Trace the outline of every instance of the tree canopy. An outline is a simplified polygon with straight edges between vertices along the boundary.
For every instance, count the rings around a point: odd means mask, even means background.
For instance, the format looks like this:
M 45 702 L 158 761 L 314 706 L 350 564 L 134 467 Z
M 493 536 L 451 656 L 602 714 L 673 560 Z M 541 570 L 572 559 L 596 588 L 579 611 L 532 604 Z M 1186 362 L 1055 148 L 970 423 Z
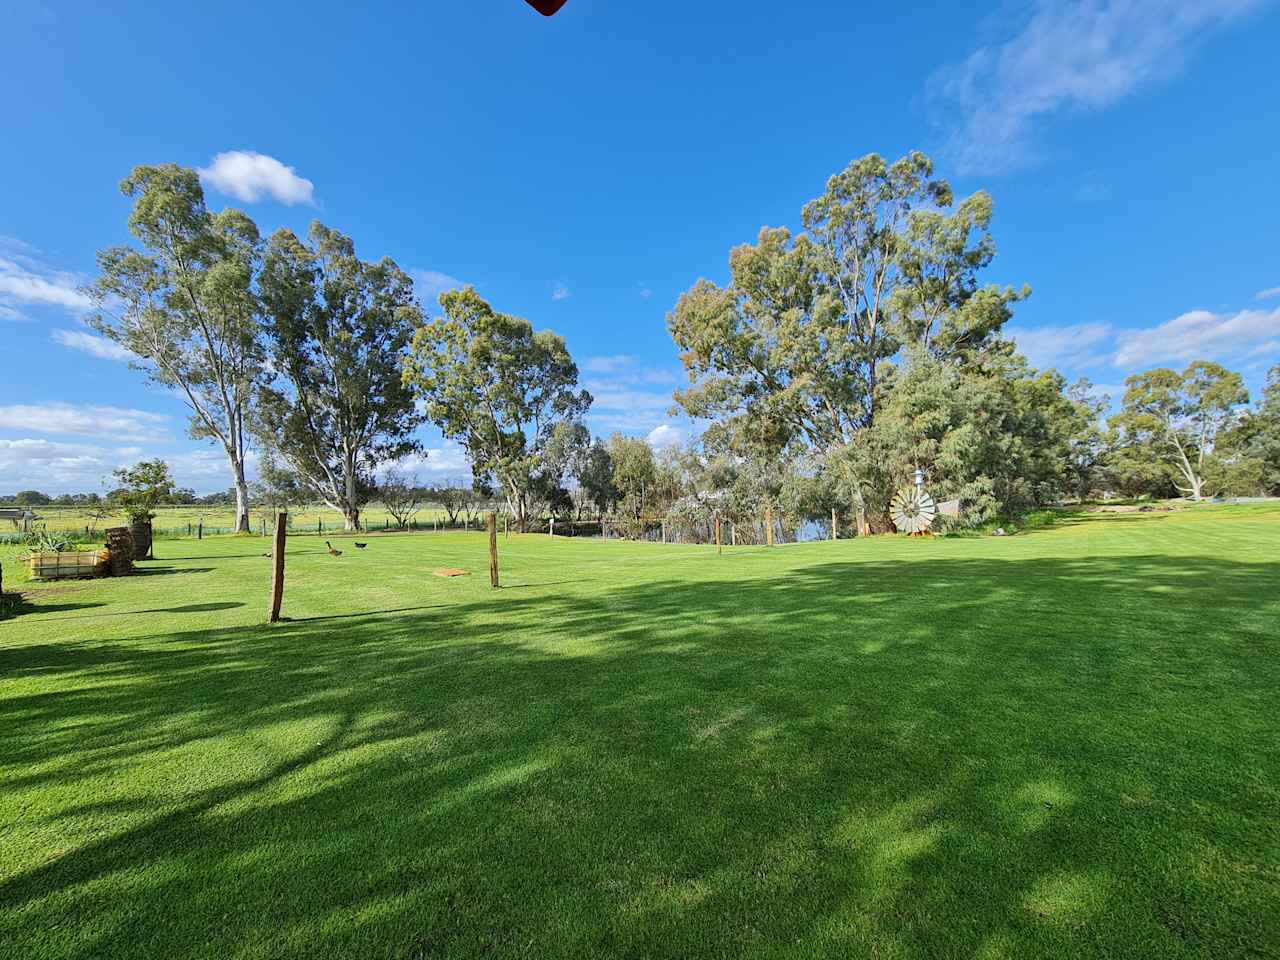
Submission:
M 257 430 L 262 443 L 287 462 L 310 492 L 344 514 L 348 528 L 358 526 L 361 507 L 375 487 L 372 474 L 377 466 L 421 450 L 412 432 L 424 419 L 416 408 L 412 392 L 401 378 L 401 361 L 422 318 L 410 277 L 388 258 L 375 263 L 360 260 L 350 238 L 315 221 L 306 244 L 286 229 L 271 237 L 263 259 L 260 294 L 266 321 L 264 339 L 271 375 L 258 391 Z
M 252 220 L 236 209 L 209 212 L 197 172 L 172 164 L 136 167 L 120 184 L 121 192 L 135 200 L 127 225 L 143 249 L 120 245 L 98 252 L 99 279 L 90 287 L 99 309 L 91 321 L 94 328 L 133 353 L 136 365 L 157 382 L 175 388 L 191 409 L 191 436 L 217 441 L 227 454 L 236 493 L 236 527 L 242 531 L 249 529 L 249 500 L 246 467 L 248 414 L 254 388 L 263 371 L 263 359 L 257 337 L 260 317 L 253 284 L 261 253 L 260 235 Z
M 536 332 L 527 320 L 497 312 L 470 287 L 441 294 L 439 301 L 444 315 L 421 326 L 414 335 L 411 352 L 404 362 L 403 381 L 417 393 L 429 417 L 446 436 L 464 446 L 478 481 L 496 480 L 519 524 L 525 525 L 533 501 L 547 481 L 549 443 L 558 424 L 579 420 L 593 401 L 588 391 L 578 389 L 578 370 L 562 338 L 549 331 Z

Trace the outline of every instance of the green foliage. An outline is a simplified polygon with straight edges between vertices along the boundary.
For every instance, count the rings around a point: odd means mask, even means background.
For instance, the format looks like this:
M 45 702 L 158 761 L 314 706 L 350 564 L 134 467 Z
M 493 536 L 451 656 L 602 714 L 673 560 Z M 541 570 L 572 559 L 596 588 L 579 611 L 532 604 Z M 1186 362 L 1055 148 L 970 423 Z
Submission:
M 608 443 L 608 450 L 613 466 L 613 484 L 620 494 L 618 506 L 623 515 L 627 517 L 638 531 L 640 521 L 648 518 L 653 507 L 652 499 L 658 476 L 652 449 L 645 440 L 614 433 Z
M 1249 400 L 1240 375 L 1215 363 L 1196 361 L 1180 374 L 1166 367 L 1127 377 L 1122 412 L 1110 420 L 1112 427 L 1123 432 L 1125 446 L 1129 448 L 1135 459 L 1168 464 L 1180 490 L 1195 500 L 1204 498 L 1217 436 L 1231 427 L 1238 419 L 1238 408 Z M 1219 478 L 1229 475 L 1223 466 L 1213 471 Z
M 726 456 L 781 465 L 807 459 L 811 478 L 828 469 L 822 500 L 843 486 L 844 499 L 883 519 L 893 492 L 919 466 L 929 466 L 939 489 L 964 497 L 979 516 L 1039 501 L 1057 489 L 1060 470 L 1048 460 L 1060 454 L 1059 427 L 1034 408 L 1053 391 L 1011 358 L 1011 349 L 997 338 L 1015 303 L 1030 291 L 979 286 L 978 275 L 994 258 L 990 197 L 981 192 L 955 203 L 949 184 L 933 178 L 932 161 L 917 151 L 890 165 L 874 153 L 857 161 L 828 181 L 826 192 L 803 208 L 805 234 L 795 237 L 785 229 L 762 229 L 757 244 L 740 246 L 730 253 L 730 285 L 724 289 L 703 279 L 681 298 L 667 321 L 692 383 L 675 400 L 690 417 L 715 421 L 706 433 L 707 446 Z
M 147 521 L 153 519 L 157 505 L 169 502 L 173 490 L 174 482 L 166 462 L 159 458 L 147 461 L 141 461 L 131 468 L 119 468 L 111 474 L 120 485 L 111 495 L 112 505 L 125 513 L 131 521 Z
M 264 337 L 272 375 L 258 390 L 256 431 L 261 444 L 290 466 L 304 489 L 343 513 L 348 529 L 358 527 L 360 508 L 376 490 L 372 475 L 379 464 L 395 461 L 421 449 L 411 432 L 424 420 L 415 408 L 413 395 L 400 378 L 400 364 L 422 315 L 414 298 L 411 278 L 388 258 L 372 264 L 358 259 L 351 239 L 315 221 L 310 229 L 308 246 L 287 230 L 278 231 L 267 244 L 260 284 L 260 296 L 267 321 Z
M 29 547 L 33 553 L 54 552 L 73 552 L 79 549 L 80 540 L 74 532 L 55 530 L 51 531 L 42 525 L 40 529 L 21 536 L 17 541 Z
M 120 186 L 123 194 L 135 199 L 128 224 L 142 250 L 120 245 L 98 252 L 99 277 L 92 289 L 100 310 L 91 321 L 96 330 L 128 349 L 154 381 L 176 389 L 191 408 L 191 436 L 216 441 L 227 454 L 237 494 L 238 527 L 247 530 L 249 505 L 245 465 L 247 442 L 245 427 L 254 386 L 263 369 L 258 341 L 259 313 L 253 285 L 261 254 L 259 233 L 251 218 L 232 208 L 216 214 L 208 210 L 197 172 L 170 164 L 136 167 Z
M 1263 393 L 1255 409 L 1247 413 L 1235 424 L 1220 435 L 1217 450 L 1221 458 L 1228 462 L 1226 469 L 1231 472 L 1230 479 L 1220 479 L 1219 483 L 1232 490 L 1250 489 L 1250 495 L 1262 492 L 1280 496 L 1280 365 L 1275 365 L 1269 371 Z
M 408 529 L 410 521 L 426 503 L 427 491 L 421 484 L 416 476 L 408 476 L 403 471 L 394 468 L 387 471 L 378 483 L 377 494 L 379 500 L 400 529 Z
M 576 460 L 572 474 L 585 501 L 593 507 L 598 515 L 604 515 L 613 509 L 621 494 L 614 483 L 614 467 L 612 457 L 604 441 L 597 437 L 584 449 Z
M 558 445 L 549 446 L 558 424 L 578 421 L 591 405 L 591 394 L 578 388 L 578 370 L 562 338 L 549 331 L 535 332 L 527 320 L 495 312 L 471 287 L 440 294 L 444 316 L 421 326 L 414 336 L 411 353 L 404 361 L 403 382 L 415 390 L 430 417 L 446 437 L 458 441 L 467 452 L 476 479 L 497 482 L 522 529 L 536 499 L 559 486 L 553 473 L 565 464 Z
M 18 492 L 13 496 L 12 501 L 16 506 L 33 506 L 48 505 L 54 502 L 50 497 L 36 490 L 27 490 Z

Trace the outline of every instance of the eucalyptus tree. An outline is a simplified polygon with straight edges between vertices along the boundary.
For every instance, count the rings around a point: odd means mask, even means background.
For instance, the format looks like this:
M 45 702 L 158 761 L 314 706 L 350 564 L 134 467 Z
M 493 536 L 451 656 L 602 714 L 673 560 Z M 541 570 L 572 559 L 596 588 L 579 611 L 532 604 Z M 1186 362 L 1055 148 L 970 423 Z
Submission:
M 653 504 L 655 490 L 658 480 L 658 472 L 652 447 L 645 440 L 614 433 L 608 443 L 608 449 L 613 465 L 613 484 L 619 493 L 619 507 L 632 528 L 632 533 L 637 535 L 643 530 L 643 522 L 648 516 Z
M 401 380 L 400 365 L 423 314 L 413 295 L 412 279 L 389 258 L 370 263 L 357 257 L 352 239 L 318 222 L 312 223 L 307 244 L 289 230 L 279 230 L 267 243 L 259 287 L 266 323 L 264 334 L 271 379 L 258 390 L 256 427 L 262 444 L 290 465 L 305 488 L 343 514 L 347 529 L 358 528 L 361 507 L 376 491 L 374 473 L 379 464 L 395 461 L 422 449 L 412 433 L 425 419 L 415 407 L 413 393 Z
M 227 457 L 235 489 L 236 530 L 249 530 L 249 493 L 247 480 L 248 424 L 254 389 L 264 369 L 258 334 L 260 315 L 254 284 L 261 257 L 260 235 L 253 221 L 239 210 L 209 211 L 197 172 L 170 164 L 137 167 L 120 183 L 121 192 L 135 200 L 127 225 L 142 249 L 117 245 L 98 252 L 99 276 L 90 291 L 99 309 L 89 322 L 99 332 L 124 347 L 136 358 L 132 364 L 158 383 L 174 389 L 189 406 L 191 436 L 219 443 Z
M 1111 425 L 1123 431 L 1127 442 L 1146 451 L 1151 459 L 1165 461 L 1172 466 L 1182 493 L 1197 501 L 1204 499 L 1207 470 L 1218 434 L 1236 423 L 1241 405 L 1248 403 L 1248 395 L 1240 375 L 1212 362 L 1195 361 L 1181 374 L 1166 367 L 1127 377 L 1121 413 L 1111 419 Z
M 1110 405 L 1110 397 L 1095 395 L 1093 384 L 1086 378 L 1081 378 L 1067 390 L 1068 407 L 1066 413 L 1069 420 L 1066 431 L 1066 474 L 1071 491 L 1079 500 L 1085 500 L 1103 481 L 1108 455 L 1113 439 L 1108 433 L 1105 423 L 1105 414 Z
M 427 413 L 446 437 L 457 441 L 465 448 L 477 481 L 496 479 L 517 522 L 524 528 L 549 466 L 548 445 L 559 423 L 579 421 L 593 402 L 589 392 L 578 389 L 578 369 L 561 337 L 549 331 L 535 332 L 529 321 L 497 312 L 470 287 L 444 293 L 438 298 L 444 315 L 418 328 L 403 369 L 404 383 L 415 391 Z
M 895 360 L 914 350 L 919 368 L 926 357 L 950 370 L 967 369 L 972 376 L 1005 375 L 1007 347 L 998 337 L 1016 302 L 1030 291 L 979 285 L 978 274 L 989 265 L 996 251 L 989 230 L 993 203 L 985 192 L 956 202 L 949 184 L 934 177 L 932 161 L 916 151 L 891 164 L 872 153 L 831 178 L 823 195 L 803 207 L 804 233 L 797 236 L 784 228 L 765 228 L 754 243 L 735 248 L 730 255 L 730 280 L 726 287 L 702 279 L 681 298 L 667 320 L 691 383 L 676 395 L 676 402 L 691 418 L 714 421 L 720 444 L 747 456 L 797 456 L 796 443 L 840 467 L 854 501 L 886 503 L 893 479 L 879 447 L 892 433 L 871 438 L 879 411 L 895 388 Z
M 1237 458 L 1248 458 L 1257 462 L 1261 487 L 1271 494 L 1280 493 L 1280 364 L 1270 368 L 1262 395 L 1255 409 L 1250 411 L 1232 431 L 1230 438 L 1224 438 Z

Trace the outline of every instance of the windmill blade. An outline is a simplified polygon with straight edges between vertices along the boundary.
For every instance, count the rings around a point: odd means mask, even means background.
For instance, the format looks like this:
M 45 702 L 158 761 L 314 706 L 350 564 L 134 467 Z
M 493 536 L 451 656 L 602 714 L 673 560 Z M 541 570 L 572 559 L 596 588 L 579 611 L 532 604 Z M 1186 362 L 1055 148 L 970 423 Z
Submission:
M 901 532 L 913 534 L 928 531 L 937 515 L 937 505 L 931 496 L 914 487 L 903 487 L 895 493 L 890 506 L 891 518 L 896 528 Z
M 549 17 L 555 15 L 563 6 L 567 0 L 526 0 L 527 3 L 544 16 Z

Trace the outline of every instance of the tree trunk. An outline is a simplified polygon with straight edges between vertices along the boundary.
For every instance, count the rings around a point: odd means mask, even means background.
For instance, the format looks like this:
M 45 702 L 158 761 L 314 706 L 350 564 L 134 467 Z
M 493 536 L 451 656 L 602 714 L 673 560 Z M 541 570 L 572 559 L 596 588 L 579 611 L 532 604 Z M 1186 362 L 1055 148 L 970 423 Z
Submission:
M 250 531 L 250 503 L 249 492 L 245 474 L 244 462 L 241 460 L 233 464 L 236 505 L 236 532 L 241 533 Z
M 348 457 L 344 463 L 344 486 L 343 511 L 346 531 L 359 531 L 360 512 L 358 501 L 357 481 L 355 466 L 353 459 Z

